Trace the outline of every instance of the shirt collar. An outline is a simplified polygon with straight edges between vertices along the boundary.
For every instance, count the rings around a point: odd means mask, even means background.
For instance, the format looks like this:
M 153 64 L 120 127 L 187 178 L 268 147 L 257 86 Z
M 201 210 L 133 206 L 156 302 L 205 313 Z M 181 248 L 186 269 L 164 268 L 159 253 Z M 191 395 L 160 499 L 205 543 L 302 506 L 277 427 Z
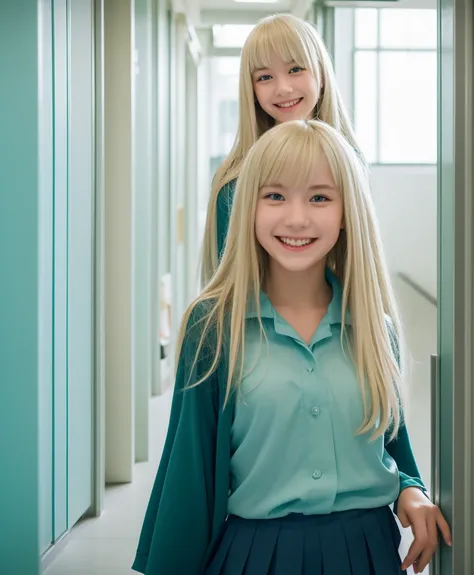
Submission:
M 343 289 L 341 280 L 330 270 L 326 267 L 325 274 L 326 280 L 332 288 L 333 296 L 328 308 L 325 318 L 324 318 L 328 325 L 342 324 L 342 301 Z M 263 290 L 260 290 L 260 317 L 272 319 L 276 318 L 276 313 L 268 297 Z M 247 305 L 246 319 L 254 318 L 258 318 L 258 312 L 255 300 L 250 299 L 248 306 Z M 349 310 L 346 311 L 345 324 L 348 325 L 352 324 Z

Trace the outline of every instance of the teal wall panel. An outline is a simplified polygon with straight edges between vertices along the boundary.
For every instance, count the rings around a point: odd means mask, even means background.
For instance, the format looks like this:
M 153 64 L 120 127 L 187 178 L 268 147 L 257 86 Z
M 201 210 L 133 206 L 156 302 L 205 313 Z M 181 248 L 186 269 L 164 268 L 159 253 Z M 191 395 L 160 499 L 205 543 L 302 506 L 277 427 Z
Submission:
M 93 142 L 94 136 L 93 119 L 93 0 L 69 0 L 69 85 L 68 148 L 69 152 L 68 237 L 68 442 L 68 528 L 72 527 L 92 504 L 92 430 L 93 340 L 93 202 L 94 192 L 93 169 Z
M 0 3 L 0 267 L 0 454 L 2 465 L 0 480 L 0 510 L 5 520 L 0 523 L 0 570 L 3 575 L 37 575 L 40 555 L 85 513 L 91 505 L 93 436 L 93 216 L 94 181 L 93 50 L 93 0 L 22 0 Z
M 67 530 L 67 391 L 68 368 L 67 345 L 67 302 L 68 280 L 67 272 L 68 264 L 68 44 L 67 21 L 67 0 L 54 0 L 53 8 L 54 74 L 54 249 L 53 253 L 54 269 L 54 307 L 53 311 L 54 339 L 54 383 L 53 444 L 54 537 L 54 541 Z
M 53 72 L 52 23 L 52 8 L 50 0 L 40 0 L 39 7 L 39 92 L 39 212 L 38 216 L 39 226 L 38 248 L 39 252 L 39 358 L 39 486 L 39 507 L 40 519 L 39 525 L 40 553 L 45 552 L 53 541 L 53 452 L 52 447 L 53 425 L 53 372 L 52 368 L 53 348 L 53 231 Z
M 39 554 L 38 509 L 39 462 L 38 457 L 38 382 L 39 374 L 38 347 L 39 343 L 38 258 L 38 10 L 37 0 L 18 0 L 0 3 L 0 264 L 1 275 L 0 290 L 0 459 L 2 463 L 0 478 L 0 551 L 2 575 L 37 575 Z

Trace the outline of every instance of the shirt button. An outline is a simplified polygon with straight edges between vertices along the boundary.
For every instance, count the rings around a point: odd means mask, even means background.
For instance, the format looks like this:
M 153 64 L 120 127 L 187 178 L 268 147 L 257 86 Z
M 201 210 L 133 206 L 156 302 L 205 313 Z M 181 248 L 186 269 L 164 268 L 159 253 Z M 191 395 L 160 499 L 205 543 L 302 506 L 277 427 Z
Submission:
M 315 470 L 312 475 L 313 479 L 317 480 L 317 479 L 321 478 L 322 474 L 322 472 L 318 470 Z
M 313 367 L 309 366 L 310 367 L 306 367 L 308 368 L 306 369 L 308 373 L 312 373 L 314 369 Z
M 312 410 L 312 414 L 316 416 L 319 415 L 320 411 L 320 408 L 318 406 L 314 406 Z

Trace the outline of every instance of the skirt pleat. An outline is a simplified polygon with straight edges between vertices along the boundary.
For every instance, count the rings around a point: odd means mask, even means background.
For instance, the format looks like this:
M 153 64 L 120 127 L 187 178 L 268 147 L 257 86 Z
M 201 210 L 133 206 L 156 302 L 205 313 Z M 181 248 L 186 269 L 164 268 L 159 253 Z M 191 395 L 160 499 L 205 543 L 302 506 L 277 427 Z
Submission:
M 343 529 L 351 565 L 351 575 L 368 575 L 374 572 L 373 571 L 368 551 L 366 538 L 363 530 L 360 529 L 360 525 L 358 520 L 352 517 L 351 519 L 343 523 Z
M 263 520 L 249 520 L 233 516 L 228 518 L 220 541 L 206 571 L 206 575 L 402 575 L 399 553 L 400 533 L 390 508 L 384 507 L 375 509 L 346 511 L 323 515 L 308 516 L 293 514 L 283 518 Z
M 241 527 L 241 532 L 239 537 L 234 538 L 233 542 L 228 552 L 233 558 L 232 562 L 230 562 L 226 571 L 230 575 L 240 575 L 245 572 L 245 569 L 247 564 L 256 530 L 256 525 L 251 523 Z
M 256 531 L 251 551 L 246 568 L 247 573 L 271 573 L 272 561 L 275 555 L 275 550 L 278 543 L 279 531 L 279 522 L 271 521 L 262 525 Z
M 323 559 L 321 543 L 319 533 L 317 533 L 313 530 L 307 530 L 304 535 L 304 562 L 303 575 L 323 575 Z
M 280 531 L 275 556 L 274 575 L 287 575 L 290 573 L 301 575 L 303 571 L 304 547 L 304 543 L 299 522 L 286 521 L 282 520 L 280 524 Z
M 321 531 L 320 537 L 323 557 L 324 573 L 335 574 L 343 574 L 352 575 L 351 570 L 349 551 L 342 526 L 340 522 L 334 522 L 332 521 L 327 523 Z
M 392 554 L 394 565 L 396 562 L 400 563 L 400 556 L 398 551 L 401 540 L 401 535 L 393 514 L 389 508 L 384 508 L 376 517 L 378 526 L 382 533 L 384 539 L 387 543 L 388 549 L 387 553 Z M 385 518 L 382 512 L 383 510 L 388 518 Z
M 210 566 L 206 571 L 207 575 L 218 575 L 222 572 L 227 556 L 232 545 L 235 536 L 241 534 L 237 534 L 238 525 L 230 517 L 226 522 L 221 540 L 217 548 Z
M 382 516 L 377 509 L 375 513 L 365 514 L 361 518 L 368 549 L 373 568 L 375 574 L 381 573 L 388 575 L 399 575 L 400 571 L 400 563 L 398 557 L 398 550 L 395 558 L 395 542 L 391 533 L 388 540 L 385 536 L 386 529 L 381 530 L 379 520 L 387 525 L 389 531 L 388 515 Z

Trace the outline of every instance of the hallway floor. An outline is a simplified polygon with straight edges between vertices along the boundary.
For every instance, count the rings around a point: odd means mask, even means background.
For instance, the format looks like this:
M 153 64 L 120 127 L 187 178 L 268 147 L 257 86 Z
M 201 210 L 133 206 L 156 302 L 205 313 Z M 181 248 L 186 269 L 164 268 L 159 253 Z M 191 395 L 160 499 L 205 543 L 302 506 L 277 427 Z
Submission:
M 108 487 L 105 496 L 105 510 L 100 518 L 83 520 L 73 528 L 64 543 L 64 547 L 45 569 L 42 575 L 130 575 L 134 573 L 131 568 L 147 503 L 155 477 L 165 438 L 167 429 L 172 392 L 169 388 L 163 396 L 153 398 L 150 402 L 150 462 L 136 464 L 134 471 L 135 475 L 133 483 Z

